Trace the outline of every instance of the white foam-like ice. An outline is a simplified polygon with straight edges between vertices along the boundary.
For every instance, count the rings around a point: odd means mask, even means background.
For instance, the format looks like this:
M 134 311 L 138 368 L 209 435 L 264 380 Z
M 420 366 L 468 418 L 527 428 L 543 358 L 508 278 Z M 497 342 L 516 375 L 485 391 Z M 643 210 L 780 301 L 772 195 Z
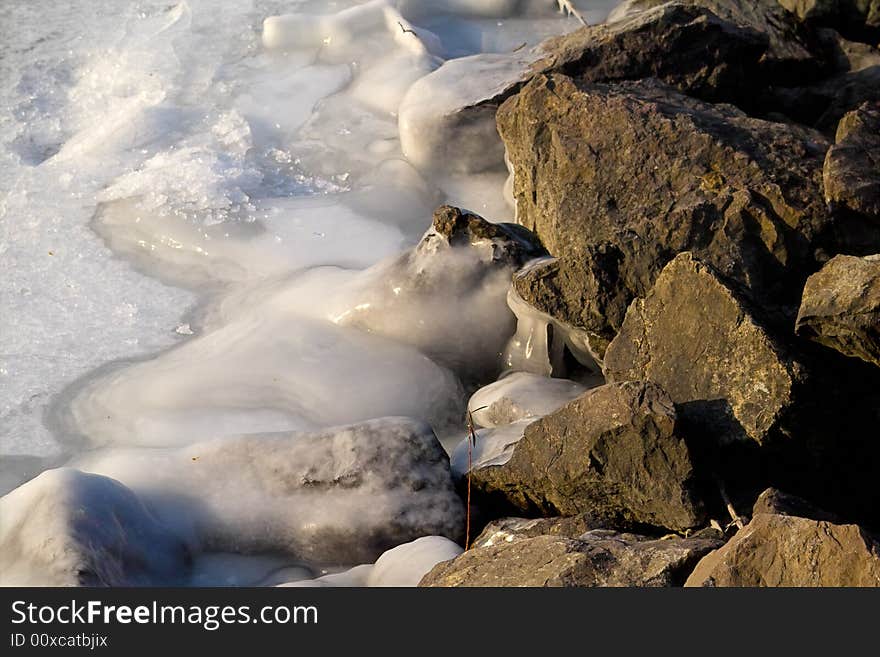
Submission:
M 184 450 L 198 441 L 245 433 L 309 430 L 392 414 L 428 419 L 439 429 L 460 423 L 465 401 L 455 366 L 478 357 L 513 325 L 506 309 L 493 314 L 504 285 L 490 276 L 469 288 L 451 286 L 447 298 L 414 296 L 393 318 L 370 324 L 334 320 L 335 314 L 386 298 L 373 280 L 379 262 L 418 242 L 439 202 L 455 201 L 498 221 L 512 218 L 500 192 L 503 174 L 425 176 L 402 153 L 398 122 L 400 104 L 411 85 L 450 58 L 484 52 L 504 53 L 578 27 L 550 1 L 464 0 L 275 1 L 191 0 L 174 4 L 161 0 L 74 0 L 64 3 L 10 0 L 3 17 L 16 27 L 0 43 L 0 218 L 0 254 L 5 266 L 0 291 L 0 485 L 3 493 L 52 464 L 63 463 L 89 445 L 129 449 L 126 480 L 148 482 L 160 469 L 155 450 Z M 293 580 L 313 575 L 287 559 L 244 557 L 233 553 L 197 556 L 191 583 L 279 583 L 284 567 Z M 417 323 L 432 311 L 437 325 L 423 331 Z M 196 505 L 212 489 L 187 488 Z M 467 271 L 467 263 L 446 263 L 451 271 Z

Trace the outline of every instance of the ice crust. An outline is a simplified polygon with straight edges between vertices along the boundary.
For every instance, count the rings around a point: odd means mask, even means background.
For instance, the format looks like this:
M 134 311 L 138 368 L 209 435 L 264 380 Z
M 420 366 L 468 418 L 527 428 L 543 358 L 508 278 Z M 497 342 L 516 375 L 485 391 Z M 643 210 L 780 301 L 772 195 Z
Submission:
M 467 396 L 461 380 L 472 363 L 481 372 L 498 365 L 515 321 L 505 302 L 510 272 L 489 269 L 479 248 L 413 257 L 407 262 L 439 280 L 431 292 L 408 288 L 400 254 L 413 254 L 438 203 L 451 202 L 504 222 L 514 215 L 503 197 L 504 170 L 428 175 L 414 150 L 402 149 L 401 104 L 413 86 L 459 57 L 506 52 L 579 27 L 552 2 L 495 0 L 241 1 L 81 0 L 50 4 L 15 0 L 3 11 L 15 27 L 0 43 L 0 246 L 5 276 L 0 288 L 0 483 L 3 545 L 49 537 L 62 552 L 4 550 L 5 581 L 115 584 L 172 583 L 252 585 L 321 579 L 363 585 L 368 571 L 344 569 L 377 556 L 378 544 L 358 533 L 356 512 L 368 499 L 314 502 L 285 512 L 239 472 L 242 461 L 220 456 L 235 443 L 265 450 L 282 436 L 319 435 L 330 427 L 396 415 L 429 422 L 439 435 L 460 427 Z M 417 542 L 385 560 L 398 565 L 373 582 L 414 582 L 420 566 L 452 547 Z M 338 540 L 283 541 L 310 512 L 317 524 L 332 516 L 351 531 Z M 328 440 L 299 441 L 297 468 L 327 460 Z M 191 474 L 210 453 L 222 477 Z M 583 7 L 590 20 L 601 20 L 614 2 Z M 454 102 L 456 79 L 430 90 Z M 430 510 L 421 509 L 422 532 L 435 535 Z M 216 534 L 206 531 L 201 508 L 216 516 Z M 335 555 L 341 562 L 323 575 L 321 564 Z M 187 499 L 176 514 L 162 500 Z M 108 529 L 111 515 L 121 523 L 116 534 Z M 80 507 L 86 520 L 70 524 Z

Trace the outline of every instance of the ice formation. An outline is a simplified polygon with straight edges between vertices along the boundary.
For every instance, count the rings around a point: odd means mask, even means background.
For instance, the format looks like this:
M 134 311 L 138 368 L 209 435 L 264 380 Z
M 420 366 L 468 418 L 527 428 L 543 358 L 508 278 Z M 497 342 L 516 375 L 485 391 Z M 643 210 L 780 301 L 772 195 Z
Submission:
M 0 586 L 128 586 L 182 583 L 190 564 L 190 556 L 187 544 L 161 524 L 131 490 L 111 478 L 84 473 L 70 468 L 48 470 L 0 499 Z
M 203 442 L 180 448 L 109 449 L 90 452 L 73 463 L 80 470 L 111 477 L 125 484 L 153 509 L 158 519 L 201 551 L 254 554 L 282 552 L 313 563 L 351 564 L 374 560 L 384 549 L 422 535 L 442 534 L 457 539 L 463 523 L 463 505 L 453 490 L 445 453 L 428 425 L 405 418 L 386 418 L 309 433 L 248 435 Z
M 437 432 L 461 424 L 465 401 L 462 366 L 483 358 L 497 362 L 514 324 L 504 305 L 505 277 L 484 260 L 492 245 L 414 256 L 432 212 L 442 202 L 472 209 L 496 221 L 511 220 L 511 210 L 503 200 L 504 171 L 426 176 L 401 148 L 400 106 L 411 86 L 457 57 L 517 51 L 580 25 L 549 0 L 76 1 L 51 6 L 12 0 L 7 17 L 17 26 L 0 44 L 0 251 L 6 264 L 0 306 L 8 330 L 0 332 L 0 488 L 4 546 L 43 538 L 68 542 L 57 569 L 44 571 L 54 582 L 271 584 L 322 577 L 362 585 L 367 570 L 322 573 L 317 536 L 300 543 L 288 541 L 296 524 L 311 512 L 316 523 L 336 515 L 350 567 L 367 554 L 418 537 L 395 533 L 379 547 L 349 510 L 335 514 L 332 494 L 311 510 L 280 510 L 231 456 L 232 445 L 273 446 L 293 434 L 394 415 L 427 419 Z M 40 551 L 21 561 L 22 551 L 3 550 L 8 581 L 34 581 Z M 431 293 L 389 284 L 385 279 L 429 272 L 438 281 Z M 302 464 L 335 462 L 314 440 L 300 441 Z M 268 552 L 282 545 L 305 552 L 314 538 L 310 563 Z M 73 504 L 101 526 L 64 524 Z M 579 7 L 589 22 L 601 20 L 613 2 Z M 411 526 L 433 535 L 430 509 L 420 508 Z M 230 475 L 212 479 L 192 477 L 207 462 Z M 66 464 L 118 479 L 48 468 Z M 205 532 L 205 508 L 221 518 Z M 114 514 L 123 525 L 112 531 L 105 519 Z M 456 95 L 450 85 L 430 93 Z M 263 518 L 269 524 L 248 524 L 248 517 Z M 155 546 L 141 555 L 142 538 Z M 176 495 L 178 514 L 165 504 Z
M 511 372 L 497 381 L 482 388 L 472 395 L 467 405 L 476 425 L 489 428 L 513 423 L 519 420 L 539 417 L 554 411 L 585 392 L 588 388 L 584 385 L 566 379 L 550 378 L 524 372 Z
M 458 544 L 442 536 L 424 536 L 411 542 L 400 545 L 383 553 L 374 564 L 363 564 L 342 572 L 328 574 L 312 579 L 300 579 L 278 585 L 287 587 L 328 587 L 349 586 L 372 587 L 416 587 L 421 580 L 436 564 L 456 557 L 464 551 Z
M 525 428 L 534 421 L 534 417 L 493 428 L 480 429 L 475 431 L 476 441 L 466 438 L 455 447 L 450 460 L 453 475 L 457 478 L 462 477 L 471 469 L 495 465 L 502 465 L 508 461 L 512 455 L 517 442 L 522 438 Z M 469 443 L 471 452 L 469 458 L 468 451 Z

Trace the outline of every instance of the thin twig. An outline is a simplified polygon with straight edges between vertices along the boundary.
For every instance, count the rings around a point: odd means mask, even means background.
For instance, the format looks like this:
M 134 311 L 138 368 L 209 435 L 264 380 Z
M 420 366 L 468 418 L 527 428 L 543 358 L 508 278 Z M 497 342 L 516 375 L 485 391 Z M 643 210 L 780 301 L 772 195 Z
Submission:
M 523 42 L 511 51 L 513 53 L 517 52 L 521 50 L 527 46 L 527 42 Z
M 557 0 L 558 5 L 561 12 L 565 12 L 570 15 L 576 18 L 582 25 L 587 26 L 588 24 L 570 0 Z
M 723 501 L 730 516 L 731 516 L 732 522 L 728 527 L 734 524 L 736 525 L 738 529 L 743 529 L 745 525 L 741 517 L 737 513 L 730 499 L 727 494 L 722 480 L 716 476 L 715 478 Z
M 472 460 L 472 451 L 476 444 L 477 437 L 475 431 L 473 417 L 473 413 L 486 408 L 486 406 L 482 406 L 472 411 L 468 408 L 467 415 L 467 426 L 469 434 L 468 439 L 468 457 L 466 507 L 466 527 L 465 550 L 469 550 L 470 544 L 471 508 L 471 482 Z
M 399 21 L 397 23 L 400 27 L 402 31 L 404 34 L 409 33 L 413 34 L 414 36 L 418 36 L 417 34 L 414 30 L 407 28 Z

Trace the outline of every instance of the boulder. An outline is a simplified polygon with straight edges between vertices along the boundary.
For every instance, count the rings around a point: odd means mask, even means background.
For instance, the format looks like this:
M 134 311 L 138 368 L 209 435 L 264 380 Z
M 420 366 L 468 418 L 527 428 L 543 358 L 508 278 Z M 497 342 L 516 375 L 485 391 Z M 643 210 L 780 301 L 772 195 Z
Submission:
M 399 109 L 399 127 L 403 152 L 412 163 L 424 170 L 475 172 L 504 166 L 504 150 L 495 128 L 495 113 L 500 104 L 537 74 L 559 71 L 586 81 L 608 81 L 657 77 L 684 91 L 712 100 L 740 98 L 768 44 L 766 36 L 724 21 L 702 8 L 671 3 L 615 23 L 585 27 L 565 36 L 551 38 L 533 49 L 504 54 L 483 54 L 454 59 L 412 84 Z
M 802 20 L 815 25 L 825 25 L 833 27 L 855 38 L 876 39 L 880 34 L 880 0 L 778 0 L 779 4 Z
M 836 586 L 880 586 L 880 541 L 857 525 L 831 520 L 802 501 L 792 502 L 791 498 L 780 500 L 779 492 L 765 492 L 756 505 L 753 519 L 725 545 L 701 559 L 684 586 Z M 808 517 L 792 513 L 808 513 Z
M 533 534 L 533 521 L 507 519 L 502 522 L 507 529 L 499 530 L 491 526 L 484 531 L 471 549 L 454 559 L 438 564 L 422 579 L 420 586 L 431 587 L 502 586 L 537 587 L 618 587 L 622 586 L 657 587 L 680 586 L 696 562 L 705 554 L 721 545 L 721 541 L 709 539 L 688 539 L 676 537 L 662 540 L 607 530 L 594 530 L 575 534 L 569 531 L 552 531 L 553 521 L 540 521 L 548 534 Z M 515 527 L 524 523 L 525 529 L 521 532 Z
M 207 551 L 287 554 L 314 563 L 355 564 L 373 562 L 385 550 L 423 536 L 438 535 L 457 541 L 464 532 L 464 507 L 453 486 L 447 455 L 428 424 L 407 418 L 384 418 L 308 433 L 279 433 L 237 436 L 201 442 L 181 448 L 151 449 L 109 449 L 90 453 L 79 459 L 78 468 L 122 480 L 153 508 L 159 519 Z
M 801 366 L 784 355 L 781 347 L 750 312 L 749 307 L 735 291 L 723 282 L 715 271 L 689 253 L 681 253 L 664 268 L 649 294 L 631 303 L 619 333 L 609 346 L 605 356 L 605 373 L 608 381 L 644 380 L 654 382 L 666 390 L 694 432 L 704 439 L 720 442 L 751 441 L 761 444 L 771 441 L 785 417 L 795 404 L 796 389 L 805 377 Z
M 829 76 L 806 85 L 792 86 L 788 82 L 764 91 L 758 103 L 766 111 L 781 114 L 802 124 L 812 126 L 826 134 L 832 136 L 841 118 L 864 103 L 880 101 L 880 49 L 872 45 L 849 41 L 831 29 L 819 29 L 817 33 L 817 47 L 834 68 Z
M 635 382 L 622 382 L 594 388 L 550 415 L 520 428 L 523 437 L 508 444 L 504 457 L 475 465 L 470 472 L 473 500 L 488 509 L 513 510 L 533 516 L 589 514 L 604 526 L 619 527 L 623 523 L 634 523 L 682 531 L 701 525 L 705 519 L 705 512 L 696 490 L 696 478 L 688 448 L 677 430 L 676 412 L 669 397 L 657 385 Z
M 874 232 L 880 229 L 880 102 L 866 103 L 843 117 L 838 126 L 835 145 L 830 148 L 826 156 L 823 174 L 825 197 L 831 208 L 863 216 Z
M 522 226 L 506 223 L 492 223 L 469 211 L 450 206 L 441 206 L 434 212 L 432 224 L 417 245 L 360 273 L 354 280 L 334 293 L 327 314 L 339 325 L 353 327 L 413 346 L 436 362 L 453 370 L 468 383 L 494 380 L 501 367 L 501 354 L 514 328 L 514 316 L 507 307 L 506 298 L 512 274 L 527 261 L 545 252 L 537 239 Z
M 156 518 L 130 489 L 111 478 L 83 473 L 70 467 L 45 471 L 0 499 L 0 586 L 133 586 L 180 585 L 185 581 L 191 562 L 189 546 Z
M 766 36 L 769 42 L 761 61 L 765 74 L 776 80 L 807 79 L 815 76 L 821 69 L 821 63 L 817 61 L 810 49 L 810 36 L 793 15 L 784 10 L 776 0 L 684 0 L 685 4 L 708 10 L 723 20 Z M 664 4 L 668 0 L 627 0 L 611 13 L 609 20 L 614 21 L 643 12 Z
M 820 271 L 809 278 L 805 287 L 796 325 L 798 335 L 814 340 L 847 356 L 858 358 L 880 367 L 880 254 L 862 258 L 851 256 L 839 255 L 830 260 Z
M 821 166 L 828 144 L 817 132 L 751 118 L 730 106 L 705 104 L 654 81 L 585 86 L 561 75 L 537 77 L 499 109 L 498 125 L 512 163 L 518 222 L 535 232 L 557 261 L 516 282 L 519 295 L 545 312 L 577 326 L 590 336 L 591 350 L 601 357 L 633 298 L 646 295 L 663 266 L 679 252 L 690 250 L 742 287 L 760 305 L 779 313 L 779 325 L 789 325 L 796 311 L 797 298 L 808 275 L 817 269 L 816 249 L 826 242 L 832 225 L 821 192 Z
M 768 488 L 762 492 L 754 504 L 752 511 L 752 517 L 762 514 L 771 514 L 807 518 L 819 521 L 840 522 L 839 517 L 818 508 L 803 498 L 785 492 L 775 488 Z

